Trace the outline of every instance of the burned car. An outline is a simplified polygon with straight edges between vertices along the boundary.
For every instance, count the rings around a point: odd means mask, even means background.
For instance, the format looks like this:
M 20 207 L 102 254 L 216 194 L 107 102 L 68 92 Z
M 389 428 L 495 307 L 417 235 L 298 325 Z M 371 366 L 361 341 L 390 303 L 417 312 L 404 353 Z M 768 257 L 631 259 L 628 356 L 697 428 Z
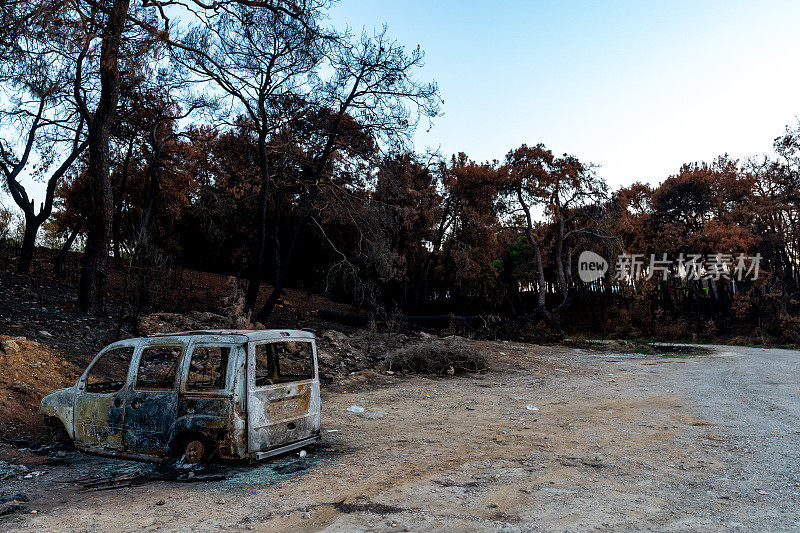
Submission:
M 320 438 L 320 395 L 315 338 L 313 333 L 297 330 L 225 330 L 221 331 L 193 331 L 136 338 L 116 342 L 102 349 L 72 387 L 56 391 L 43 398 L 39 411 L 51 422 L 61 424 L 77 447 L 91 452 L 147 460 L 174 457 L 192 463 L 216 458 L 257 460 L 306 446 Z

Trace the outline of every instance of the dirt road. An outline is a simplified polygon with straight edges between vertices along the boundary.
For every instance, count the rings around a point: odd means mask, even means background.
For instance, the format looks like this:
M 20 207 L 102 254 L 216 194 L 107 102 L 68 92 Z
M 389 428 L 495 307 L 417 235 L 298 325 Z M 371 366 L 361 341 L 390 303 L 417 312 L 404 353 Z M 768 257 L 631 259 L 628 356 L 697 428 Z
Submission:
M 71 452 L 63 465 L 43 466 L 44 474 L 29 479 L 0 481 L 0 495 L 21 490 L 30 496 L 26 514 L 17 513 L 0 520 L 0 530 L 159 531 L 223 530 L 430 531 L 742 530 L 795 530 L 800 528 L 800 383 L 800 351 L 716 347 L 712 355 L 684 358 L 612 354 L 507 343 L 485 343 L 492 356 L 492 371 L 482 375 L 435 379 L 361 374 L 323 394 L 324 444 L 309 454 L 307 470 L 278 474 L 274 467 L 292 458 L 251 468 L 233 467 L 225 481 L 188 484 L 162 481 L 107 491 L 83 492 L 71 481 L 80 473 L 122 464 Z M 365 407 L 367 417 L 346 411 L 353 404 Z

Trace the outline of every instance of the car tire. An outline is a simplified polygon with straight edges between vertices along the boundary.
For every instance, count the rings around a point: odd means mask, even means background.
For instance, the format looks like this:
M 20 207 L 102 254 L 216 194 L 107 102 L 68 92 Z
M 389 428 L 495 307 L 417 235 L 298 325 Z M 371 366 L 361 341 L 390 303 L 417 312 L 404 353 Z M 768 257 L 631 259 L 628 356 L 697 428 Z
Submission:
M 182 458 L 182 462 L 186 464 L 199 464 L 205 462 L 209 456 L 208 451 L 208 446 L 201 440 L 196 438 L 187 440 L 183 450 Z

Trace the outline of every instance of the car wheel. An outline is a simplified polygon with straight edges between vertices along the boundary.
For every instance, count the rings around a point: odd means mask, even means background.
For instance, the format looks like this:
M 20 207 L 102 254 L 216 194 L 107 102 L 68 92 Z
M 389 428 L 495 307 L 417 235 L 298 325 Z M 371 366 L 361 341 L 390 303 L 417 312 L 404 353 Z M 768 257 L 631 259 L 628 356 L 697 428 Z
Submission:
M 206 459 L 207 451 L 206 445 L 200 440 L 195 439 L 187 442 L 187 443 L 184 449 L 183 458 L 183 462 L 187 464 L 197 464 L 202 462 Z

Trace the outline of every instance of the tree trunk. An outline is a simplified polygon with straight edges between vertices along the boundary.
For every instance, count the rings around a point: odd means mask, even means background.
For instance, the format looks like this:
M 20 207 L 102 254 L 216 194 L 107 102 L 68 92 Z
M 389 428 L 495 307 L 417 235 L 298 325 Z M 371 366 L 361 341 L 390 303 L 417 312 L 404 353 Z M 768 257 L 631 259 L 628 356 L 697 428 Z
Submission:
M 416 282 L 414 285 L 414 298 L 412 308 L 416 314 L 424 314 L 424 307 L 423 294 L 427 279 L 427 273 L 430 265 L 434 260 L 435 251 L 430 251 L 421 266 L 418 270 Z
M 276 282 L 265 304 L 256 315 L 256 320 L 263 323 L 268 318 L 282 293 L 283 285 L 288 267 L 291 262 L 299 235 L 306 220 L 309 215 L 318 190 L 318 183 L 334 151 L 334 145 L 339 133 L 340 123 L 353 99 L 359 85 L 358 80 L 354 85 L 349 96 L 342 105 L 328 133 L 326 144 L 319 158 L 317 158 L 311 181 L 310 190 L 303 200 L 300 219 L 296 227 L 294 235 L 285 260 L 282 265 L 279 274 L 276 274 Z M 266 142 L 260 154 L 263 160 L 262 169 L 262 182 L 264 179 L 264 172 L 268 170 L 266 155 Z M 259 269 L 263 256 L 263 235 L 261 235 L 261 245 L 256 248 L 260 253 L 258 259 Z M 263 210 L 263 220 L 259 220 L 259 227 L 264 229 L 266 222 L 266 204 Z M 260 218 L 262 213 L 258 212 Z
M 159 121 L 155 122 L 150 133 L 150 143 L 152 154 L 147 170 L 148 182 L 140 219 L 137 244 L 139 265 L 138 288 L 138 305 L 143 306 L 149 306 L 151 298 L 150 283 L 150 271 L 152 267 L 155 251 L 150 242 L 149 227 L 155 200 L 160 190 L 160 176 L 159 171 L 162 148 L 156 137 Z
M 119 95 L 120 79 L 118 60 L 121 38 L 129 6 L 129 0 L 114 0 L 104 30 L 99 61 L 101 89 L 98 104 L 89 126 L 89 157 L 87 171 L 90 182 L 91 201 L 90 222 L 78 291 L 78 307 L 85 312 L 99 315 L 105 313 L 106 279 L 106 269 L 112 228 L 113 210 L 113 192 L 109 169 L 109 131 L 113 122 Z
M 269 163 L 266 142 L 266 132 L 260 132 L 259 137 L 259 166 L 261 179 L 258 204 L 255 220 L 255 235 L 253 246 L 250 271 L 245 299 L 245 310 L 252 310 L 255 306 L 258 295 L 263 264 L 264 249 L 266 237 L 267 209 L 270 192 Z
M 153 258 L 154 250 L 150 247 L 149 242 L 146 237 L 138 243 L 138 252 L 137 256 L 139 269 L 137 284 L 138 299 L 136 301 L 136 308 L 149 306 L 151 302 L 151 288 L 150 284 L 151 278 L 150 274 L 153 264 Z
M 546 295 L 547 289 L 542 257 L 541 250 L 538 242 L 533 237 L 530 224 L 525 233 L 528 241 L 534 251 L 535 260 L 537 267 L 538 287 L 538 295 L 537 310 L 539 315 L 546 320 L 555 333 L 561 333 L 562 327 L 560 314 L 557 309 L 551 312 L 546 308 Z
M 84 213 L 81 217 L 71 233 L 70 234 L 62 247 L 54 263 L 54 271 L 57 273 L 61 273 L 69 251 L 77 236 L 81 231 L 85 222 L 88 217 L 88 213 Z
M 562 295 L 562 302 L 554 309 L 554 313 L 560 314 L 560 311 L 568 306 L 571 300 L 571 296 L 567 282 L 563 261 L 564 229 L 564 220 L 559 211 L 558 215 L 558 227 L 556 247 L 554 258 L 560 291 Z
M 115 205 L 115 209 L 112 221 L 113 245 L 113 250 L 115 262 L 117 266 L 121 266 L 121 252 L 120 247 L 121 235 L 121 218 L 122 210 L 129 171 L 130 162 L 132 155 L 133 143 L 133 139 L 130 139 L 124 162 L 117 193 L 117 200 Z
M 111 209 L 110 194 L 106 194 L 106 185 L 101 179 L 94 185 L 93 198 L 94 210 L 91 217 L 84 254 L 78 291 L 78 304 L 80 309 L 88 313 L 102 315 L 105 311 L 106 272 L 111 225 Z
M 282 294 L 289 266 L 304 226 L 305 222 L 310 213 L 316 188 L 306 198 L 303 202 L 303 207 L 301 216 L 296 227 L 285 259 L 276 273 L 274 286 L 265 303 L 256 316 L 256 321 L 263 323 L 266 322 Z
M 25 212 L 25 226 L 20 254 L 17 264 L 17 273 L 21 274 L 25 274 L 29 273 L 32 263 L 35 246 L 36 237 L 41 223 L 38 218 L 31 213 Z
M 280 199 L 276 195 L 276 206 L 274 216 L 274 221 L 273 230 L 274 234 L 273 239 L 274 243 L 273 256 L 273 273 L 276 278 L 281 267 L 281 223 L 281 218 L 280 203 L 278 203 Z
M 538 302 L 537 307 L 542 311 L 546 311 L 546 281 L 543 266 L 541 251 L 538 242 L 529 235 L 528 236 L 529 242 L 534 250 L 536 265 L 537 265 L 538 289 Z
M 139 236 L 142 241 L 147 241 L 149 221 L 151 216 L 154 203 L 160 189 L 159 164 L 161 149 L 159 145 L 153 145 L 153 155 L 147 172 L 148 178 L 148 184 L 142 210 L 139 227 Z

